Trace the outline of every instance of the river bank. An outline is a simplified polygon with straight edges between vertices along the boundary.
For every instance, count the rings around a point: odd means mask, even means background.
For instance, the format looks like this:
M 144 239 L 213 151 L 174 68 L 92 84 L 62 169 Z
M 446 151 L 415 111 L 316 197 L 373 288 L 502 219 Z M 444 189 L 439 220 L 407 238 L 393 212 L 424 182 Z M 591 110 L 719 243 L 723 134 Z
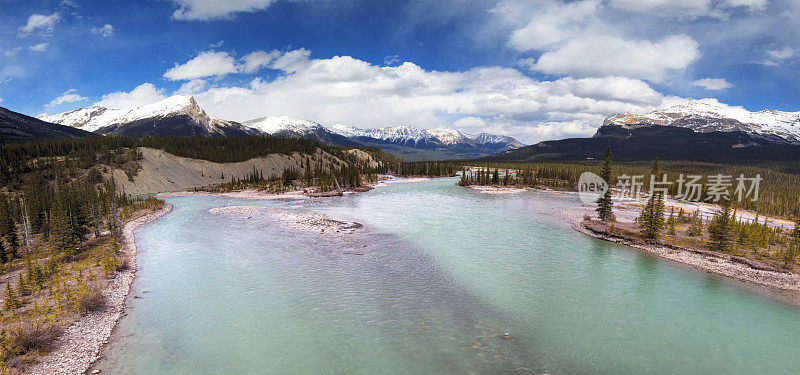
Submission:
M 592 237 L 617 244 L 628 246 L 647 254 L 678 263 L 697 270 L 729 278 L 740 282 L 741 287 L 764 296 L 800 307 L 800 274 L 787 270 L 783 270 L 773 264 L 722 253 L 707 250 L 690 248 L 668 244 L 646 242 L 640 239 L 608 232 L 594 225 L 592 221 L 580 219 L 576 220 L 576 215 L 567 215 L 572 217 L 573 227 L 576 231 Z
M 134 235 L 134 231 L 140 226 L 151 222 L 170 212 L 173 207 L 169 204 L 165 204 L 160 209 L 128 221 L 123 226 L 123 256 L 130 262 L 127 270 L 118 272 L 116 276 L 103 291 L 107 299 L 107 305 L 104 310 L 87 314 L 69 326 L 56 341 L 55 350 L 38 359 L 36 364 L 29 369 L 29 374 L 84 374 L 98 357 L 103 345 L 107 342 L 124 311 L 125 303 L 135 277 L 137 266 L 136 254 L 137 250 Z

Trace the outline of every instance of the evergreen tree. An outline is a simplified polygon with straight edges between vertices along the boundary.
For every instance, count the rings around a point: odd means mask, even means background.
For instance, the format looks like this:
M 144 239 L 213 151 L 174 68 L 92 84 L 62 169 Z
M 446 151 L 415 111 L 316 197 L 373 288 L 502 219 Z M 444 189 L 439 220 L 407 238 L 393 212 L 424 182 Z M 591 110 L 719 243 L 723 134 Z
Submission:
M 720 204 L 721 208 L 715 214 L 709 225 L 709 233 L 710 237 L 709 242 L 709 247 L 714 250 L 723 252 L 727 252 L 731 250 L 733 245 L 733 237 L 734 221 L 731 215 L 731 203 L 729 200 L 723 199 Z
M 700 209 L 694 211 L 691 218 L 689 219 L 690 221 L 689 229 L 686 234 L 691 235 L 689 236 L 695 237 L 703 234 L 703 219 L 700 218 Z
M 795 227 L 792 232 L 792 236 L 795 240 L 800 241 L 800 218 L 799 216 L 795 223 Z
M 670 214 L 667 220 L 668 233 L 671 235 L 675 235 L 676 233 L 676 220 L 677 222 L 674 212 L 674 207 L 672 207 L 670 213 Z
M 7 281 L 6 293 L 4 302 L 4 306 L 5 310 L 9 311 L 13 311 L 20 307 L 21 303 L 17 298 L 15 292 L 11 287 L 11 283 Z
M 50 234 L 49 238 L 50 246 L 55 250 L 72 256 L 77 253 L 77 242 L 74 237 L 74 232 L 70 226 L 69 220 L 65 212 L 60 207 L 56 207 L 51 211 L 50 222 Z
M 611 166 L 611 161 L 612 155 L 609 146 L 606 150 L 600 176 L 606 183 L 608 188 L 602 196 L 598 198 L 596 210 L 600 220 L 605 221 L 611 220 L 613 213 L 613 204 L 610 190 L 612 173 Z
M 643 229 L 642 233 L 645 238 L 651 240 L 657 240 L 665 224 L 664 215 L 664 199 L 662 191 L 655 191 L 651 189 L 650 196 L 648 200 L 637 219 L 641 228 Z M 659 176 L 660 172 L 659 168 L 658 159 L 656 159 L 653 164 L 651 171 L 651 175 L 655 176 Z

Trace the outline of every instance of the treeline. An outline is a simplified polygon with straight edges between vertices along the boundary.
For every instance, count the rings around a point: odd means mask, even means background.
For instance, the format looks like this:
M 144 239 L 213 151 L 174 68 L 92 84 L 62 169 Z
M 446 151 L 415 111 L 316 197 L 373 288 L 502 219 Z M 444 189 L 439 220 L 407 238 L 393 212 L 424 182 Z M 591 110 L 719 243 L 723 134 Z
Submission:
M 33 161 L 56 158 L 68 160 L 67 167 L 86 168 L 98 164 L 103 164 L 124 169 L 128 163 L 137 161 L 137 155 L 130 153 L 138 147 L 146 147 L 159 149 L 174 155 L 223 163 L 239 162 L 272 154 L 311 154 L 320 149 L 339 158 L 352 160 L 346 148 L 321 144 L 312 140 L 263 136 L 218 138 L 200 137 L 145 137 L 138 139 L 121 136 L 107 136 L 57 140 L 17 144 L 11 144 L 0 147 L 0 184 L 4 185 L 19 181 L 20 176 L 38 168 Z M 360 149 L 385 165 L 393 165 L 399 162 L 396 158 L 375 148 L 364 147 Z
M 392 173 L 393 173 L 399 176 L 414 176 L 437 177 L 446 177 L 455 176 L 457 172 L 461 170 L 460 164 L 455 162 L 443 161 L 421 161 L 417 162 L 397 162 L 393 164 L 390 164 Z
M 0 194 L 0 231 L 3 239 L 0 243 L 0 259 L 3 263 L 11 261 L 20 256 L 19 248 L 30 247 L 34 241 L 40 241 L 47 244 L 57 254 L 69 257 L 77 255 L 81 250 L 81 245 L 89 234 L 99 238 L 102 232 L 107 232 L 114 236 L 119 235 L 119 210 L 133 202 L 117 193 L 113 181 L 106 182 L 91 180 L 88 176 L 71 181 L 65 178 L 57 178 L 53 181 L 46 180 L 41 173 L 35 173 L 30 182 L 20 192 Z
M 639 228 L 638 236 L 651 241 L 657 241 L 662 238 L 669 243 L 684 243 L 686 238 L 718 252 L 740 252 L 749 257 L 767 257 L 782 261 L 786 265 L 795 263 L 800 255 L 800 219 L 798 217 L 793 231 L 787 231 L 780 227 L 771 227 L 767 220 L 760 221 L 758 216 L 750 220 L 742 219 L 732 207 L 733 201 L 725 197 L 719 202 L 719 208 L 710 219 L 705 222 L 699 214 L 699 209 L 687 215 L 682 208 L 677 211 L 672 206 L 667 217 L 663 191 L 655 190 L 650 193 L 635 222 Z M 605 194 L 599 197 L 596 202 L 599 221 L 610 223 L 606 231 L 613 233 L 617 232 L 610 190 L 606 190 Z M 607 181 L 612 174 L 611 154 L 609 149 L 605 154 L 601 169 L 600 176 Z M 662 175 L 658 158 L 651 165 L 650 175 L 658 176 Z M 708 235 L 706 241 L 704 231 Z
M 736 203 L 738 209 L 752 210 L 767 215 L 793 219 L 800 216 L 800 176 L 752 166 L 737 166 L 692 162 L 663 161 L 659 163 L 661 172 L 667 174 L 668 180 L 673 182 L 668 188 L 668 195 L 673 196 L 677 193 L 678 186 L 675 182 L 680 175 L 699 175 L 704 177 L 719 174 L 733 176 L 731 194 L 735 187 L 737 177 L 741 175 L 750 178 L 760 175 L 763 180 L 759 183 L 758 198 L 755 202 L 748 198 Z M 457 168 L 464 169 L 466 173 L 461 185 L 488 185 L 497 184 L 521 187 L 533 187 L 538 186 L 561 190 L 576 190 L 580 175 L 587 171 L 600 175 L 602 166 L 599 162 L 571 163 L 493 163 L 477 166 L 473 163 L 464 162 Z M 614 164 L 613 174 L 610 179 L 612 188 L 620 175 L 630 176 L 639 175 L 645 176 L 643 190 L 647 190 L 650 182 L 650 165 L 644 162 L 628 163 Z M 698 191 L 703 200 L 709 196 L 708 186 L 704 184 Z M 494 173 L 498 175 L 497 183 L 492 182 Z

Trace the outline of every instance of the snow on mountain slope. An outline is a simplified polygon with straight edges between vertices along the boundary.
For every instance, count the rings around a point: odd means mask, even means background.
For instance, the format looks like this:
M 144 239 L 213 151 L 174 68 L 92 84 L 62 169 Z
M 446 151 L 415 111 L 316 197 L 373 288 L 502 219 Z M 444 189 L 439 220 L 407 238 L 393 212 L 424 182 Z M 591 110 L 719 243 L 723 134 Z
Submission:
M 286 116 L 269 116 L 250 120 L 243 122 L 242 125 L 271 135 L 283 131 L 289 131 L 297 133 L 301 135 L 311 131 L 315 131 L 324 128 L 319 124 L 311 121 L 293 118 Z
M 175 95 L 158 102 L 139 107 L 120 109 L 112 109 L 96 106 L 78 109 L 60 114 L 40 116 L 38 118 L 45 121 L 74 127 L 92 132 L 103 131 L 141 120 L 166 118 L 172 116 L 185 115 L 191 118 L 193 122 L 205 128 L 210 133 L 221 133 L 221 127 L 230 125 L 230 122 L 209 116 L 196 102 L 192 96 Z
M 420 129 L 410 126 L 402 126 L 367 129 L 362 129 L 347 125 L 336 124 L 329 127 L 331 131 L 347 137 L 366 137 L 393 142 L 410 142 L 434 141 L 447 145 L 460 144 L 481 145 L 488 144 L 507 143 L 511 149 L 521 147 L 524 145 L 511 137 L 495 135 L 486 133 L 481 133 L 477 135 L 472 135 L 459 130 L 438 128 L 424 129 Z
M 699 99 L 664 107 L 645 114 L 624 113 L 613 116 L 604 121 L 604 125 L 618 125 L 626 127 L 631 127 L 653 125 L 666 125 L 690 128 L 698 132 L 725 131 L 741 131 L 763 135 L 777 136 L 791 142 L 800 142 L 800 112 L 786 112 L 771 110 L 751 112 L 741 107 L 731 106 L 721 103 L 714 99 Z

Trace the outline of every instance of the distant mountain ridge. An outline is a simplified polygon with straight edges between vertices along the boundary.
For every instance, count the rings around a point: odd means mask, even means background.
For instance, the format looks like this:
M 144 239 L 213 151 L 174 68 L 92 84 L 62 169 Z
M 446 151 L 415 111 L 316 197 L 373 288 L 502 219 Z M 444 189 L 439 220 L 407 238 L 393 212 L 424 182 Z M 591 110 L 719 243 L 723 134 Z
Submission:
M 751 134 L 769 138 L 778 143 L 784 141 L 790 143 L 800 144 L 800 112 L 787 112 L 772 110 L 766 110 L 755 112 L 751 112 L 739 107 L 731 107 L 720 103 L 715 100 L 701 99 L 665 107 L 643 114 L 623 113 L 608 118 L 604 121 L 603 126 L 615 125 L 630 129 L 645 126 L 661 125 L 688 128 L 700 133 L 740 131 Z
M 144 135 L 168 135 L 235 136 L 265 134 L 282 137 L 296 137 L 312 139 L 324 143 L 342 146 L 356 146 L 361 145 L 377 147 L 407 159 L 436 159 L 471 158 L 490 155 L 524 146 L 514 138 L 484 133 L 473 135 L 458 130 L 444 129 L 420 129 L 410 126 L 400 126 L 375 129 L 364 129 L 342 124 L 326 126 L 311 121 L 282 116 L 273 116 L 258 118 L 238 123 L 209 116 L 191 96 L 175 96 L 141 107 L 121 109 L 110 109 L 98 106 L 78 109 L 60 114 L 40 116 L 41 120 L 66 125 L 100 134 L 120 134 L 138 137 Z
M 92 136 L 93 134 L 79 129 L 47 122 L 0 107 L 0 144 L 7 143 L 14 143 L 44 140 Z
M 99 106 L 78 109 L 55 115 L 38 116 L 41 120 L 69 126 L 104 135 L 111 134 L 117 134 L 133 136 L 153 135 L 196 136 L 234 136 L 251 134 L 248 130 L 238 123 L 224 120 L 209 116 L 196 102 L 193 97 L 176 95 L 152 104 L 139 107 L 120 109 L 111 109 Z

